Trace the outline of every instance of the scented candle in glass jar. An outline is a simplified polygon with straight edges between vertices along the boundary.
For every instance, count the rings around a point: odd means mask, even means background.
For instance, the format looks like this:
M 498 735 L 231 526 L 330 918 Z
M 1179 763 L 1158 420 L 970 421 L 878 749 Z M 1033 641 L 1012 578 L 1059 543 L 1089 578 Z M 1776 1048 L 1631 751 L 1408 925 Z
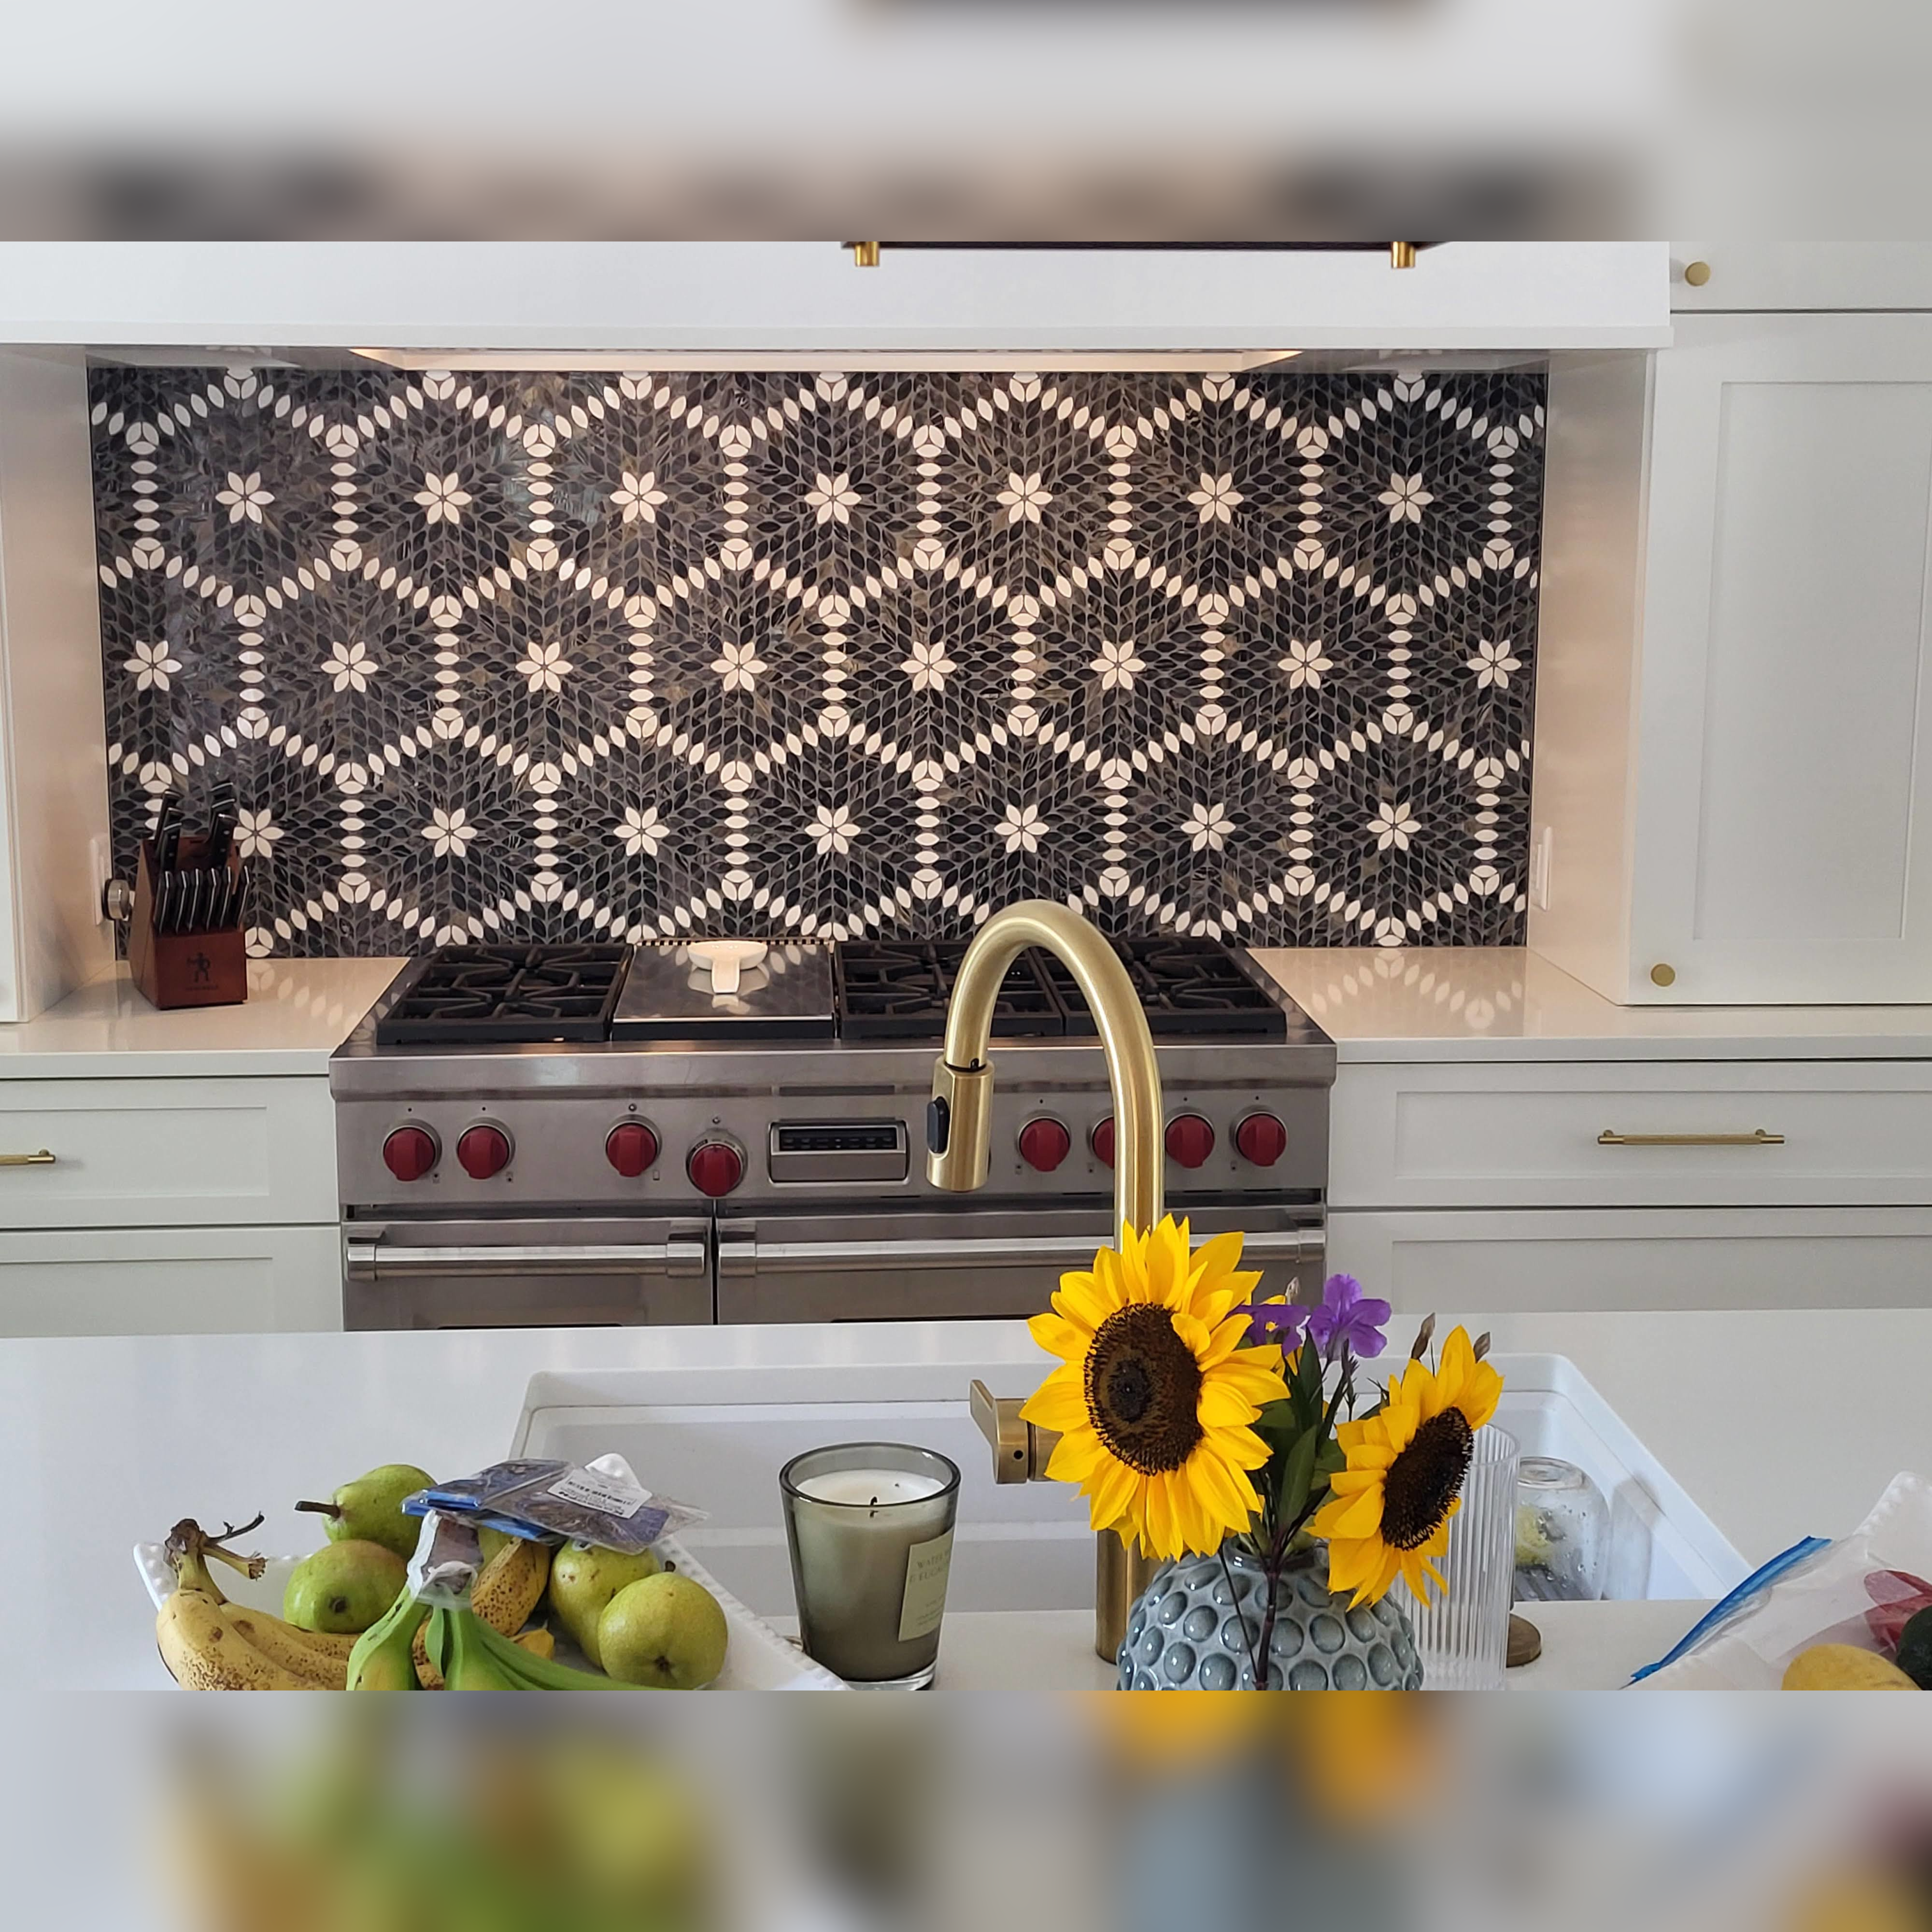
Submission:
M 922 1688 L 932 1682 L 938 1650 L 960 1480 L 958 1466 L 938 1453 L 908 1445 L 874 1442 L 832 1445 L 796 1456 L 781 1471 L 780 1482 L 802 1641 L 808 1654 L 848 1683 L 865 1687 Z

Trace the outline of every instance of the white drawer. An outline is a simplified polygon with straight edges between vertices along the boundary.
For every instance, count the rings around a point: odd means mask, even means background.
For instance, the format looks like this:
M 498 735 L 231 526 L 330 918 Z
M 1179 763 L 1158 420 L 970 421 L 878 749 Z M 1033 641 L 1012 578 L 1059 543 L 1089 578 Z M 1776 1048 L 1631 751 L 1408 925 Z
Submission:
M 1433 1310 L 1444 1328 L 1468 1315 L 1530 1311 L 1909 1307 L 1932 1306 L 1932 1209 L 1798 1209 L 1488 1210 L 1390 1213 L 1336 1211 L 1328 1218 L 1329 1265 L 1359 1276 L 1371 1294 L 1390 1300 L 1402 1315 L 1390 1340 L 1406 1347 L 1417 1318 Z
M 339 1330 L 343 1322 L 339 1239 L 334 1227 L 249 1227 L 0 1234 L 0 1336 L 233 1333 Z
M 1332 1106 L 1330 1202 L 1361 1208 L 1932 1204 L 1932 1061 L 1344 1064 Z
M 0 1156 L 52 1155 L 49 1164 L 0 1165 L 0 1228 L 56 1228 L 336 1222 L 333 1113 L 326 1076 L 238 1078 L 0 1081 Z

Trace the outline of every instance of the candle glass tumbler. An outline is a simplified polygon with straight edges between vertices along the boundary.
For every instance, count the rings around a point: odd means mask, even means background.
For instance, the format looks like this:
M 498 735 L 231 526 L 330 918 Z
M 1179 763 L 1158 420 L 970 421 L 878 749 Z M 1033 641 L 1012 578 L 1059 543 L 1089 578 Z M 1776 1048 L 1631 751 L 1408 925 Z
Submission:
M 1396 1594 L 1411 1618 L 1426 1690 L 1499 1689 L 1504 1681 L 1514 1574 L 1514 1526 L 1519 1453 L 1516 1440 L 1501 1429 L 1487 1425 L 1475 1432 L 1471 1462 L 1462 1488 L 1460 1507 L 1450 1520 L 1448 1552 L 1434 1562 L 1448 1588 L 1439 1593 L 1430 1586 L 1426 1601 L 1418 1601 L 1403 1583 L 1396 1585 Z
M 802 1642 L 808 1654 L 856 1688 L 921 1689 L 932 1683 L 936 1667 L 960 1484 L 958 1466 L 939 1453 L 906 1444 L 871 1442 L 832 1445 L 801 1454 L 784 1466 L 779 1478 Z

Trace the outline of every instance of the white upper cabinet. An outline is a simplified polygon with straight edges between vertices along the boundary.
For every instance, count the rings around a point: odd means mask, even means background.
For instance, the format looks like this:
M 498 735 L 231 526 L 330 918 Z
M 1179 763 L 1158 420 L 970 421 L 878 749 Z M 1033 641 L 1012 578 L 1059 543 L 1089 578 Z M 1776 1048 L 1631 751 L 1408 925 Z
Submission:
M 0 242 L 0 343 L 108 344 L 248 344 L 375 349 L 430 368 L 448 352 L 502 352 L 581 368 L 586 356 L 711 356 L 727 368 L 774 356 L 869 358 L 903 354 L 928 367 L 959 354 L 1226 356 L 1314 350 L 1531 350 L 1655 346 L 1670 340 L 1670 247 L 1663 242 L 1453 242 L 1426 248 L 1411 268 L 1393 270 L 1385 250 L 886 249 L 878 266 L 860 269 L 841 247 L 826 242 L 326 242 L 266 244 Z
M 1640 380 L 1626 364 L 1553 373 L 1550 552 L 1585 537 L 1599 547 L 1588 565 L 1552 569 L 1545 598 L 1534 838 L 1548 839 L 1546 904 L 1532 908 L 1531 942 L 1609 997 L 1622 1000 L 1714 1004 L 1932 1001 L 1932 616 L 1928 602 L 1928 531 L 1932 531 L 1932 314 L 1680 314 L 1677 345 L 1654 359 L 1648 440 L 1604 412 L 1615 387 Z

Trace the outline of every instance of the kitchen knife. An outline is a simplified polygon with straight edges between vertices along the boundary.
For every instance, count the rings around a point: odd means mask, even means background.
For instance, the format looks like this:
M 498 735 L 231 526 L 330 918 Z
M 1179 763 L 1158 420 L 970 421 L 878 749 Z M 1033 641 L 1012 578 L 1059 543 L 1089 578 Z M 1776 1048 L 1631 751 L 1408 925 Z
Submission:
M 206 930 L 207 902 L 211 874 L 203 868 L 190 874 L 190 886 L 184 930 L 192 934 Z
M 232 784 L 225 781 L 215 788 L 212 796 L 208 831 L 204 857 L 209 866 L 225 869 L 236 826 L 235 793 Z
M 158 871 L 154 875 L 154 885 L 152 926 L 155 933 L 166 933 L 171 930 L 170 921 L 172 908 L 175 874 L 164 871 Z
M 214 921 L 215 929 L 225 932 L 232 929 L 235 923 L 238 886 L 236 877 L 232 872 L 225 870 L 218 876 L 220 889 L 218 914 Z
M 152 844 L 154 866 L 158 872 L 170 872 L 174 871 L 179 840 L 178 800 L 173 793 L 164 794 L 158 811 Z
M 231 916 L 232 924 L 238 928 L 245 931 L 244 922 L 252 889 L 252 868 L 244 862 L 238 869 L 234 904 Z

